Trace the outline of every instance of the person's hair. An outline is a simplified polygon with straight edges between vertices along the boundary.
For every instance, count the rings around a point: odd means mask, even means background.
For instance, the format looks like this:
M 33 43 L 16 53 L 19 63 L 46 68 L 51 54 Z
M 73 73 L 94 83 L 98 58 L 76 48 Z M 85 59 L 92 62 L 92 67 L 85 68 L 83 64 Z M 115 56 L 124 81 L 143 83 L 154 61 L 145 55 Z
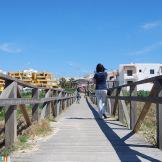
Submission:
M 96 67 L 96 72 L 104 72 L 105 71 L 105 67 L 101 64 L 99 63 Z

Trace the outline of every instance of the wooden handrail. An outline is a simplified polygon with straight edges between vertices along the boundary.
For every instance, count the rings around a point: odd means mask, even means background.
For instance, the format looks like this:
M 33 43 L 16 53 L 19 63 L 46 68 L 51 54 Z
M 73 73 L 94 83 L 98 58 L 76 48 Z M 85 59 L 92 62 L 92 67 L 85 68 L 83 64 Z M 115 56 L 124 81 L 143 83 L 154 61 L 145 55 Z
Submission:
M 113 107 L 112 108 L 113 115 L 115 115 L 117 107 L 118 107 L 118 113 L 119 121 L 122 116 L 120 113 L 123 112 L 127 123 L 128 127 L 131 128 L 134 133 L 138 131 L 146 116 L 150 108 L 152 103 L 155 103 L 157 106 L 157 116 L 156 114 L 157 120 L 157 136 L 158 146 L 162 151 L 162 93 L 161 95 L 162 89 L 162 75 L 158 76 L 157 76 L 150 78 L 131 83 L 113 87 L 108 89 L 112 92 L 111 93 L 107 98 L 111 101 L 109 107 Z M 149 95 L 147 96 L 136 96 L 137 94 L 137 86 L 141 84 L 145 84 L 147 83 L 152 83 L 153 85 Z M 142 110 L 138 118 L 137 117 L 136 101 L 140 102 L 144 102 L 144 105 Z M 122 95 L 125 94 L 122 92 L 124 87 L 129 87 L 129 91 L 128 96 L 126 95 L 127 96 Z M 95 95 L 92 91 L 89 91 L 89 92 L 91 100 L 95 103 Z M 125 103 L 126 100 L 130 105 L 130 112 L 128 112 L 128 109 Z M 127 114 L 130 114 L 130 120 Z M 123 120 L 122 118 L 121 121 Z
M 17 122 L 16 111 L 18 106 L 22 112 L 23 115 L 26 122 L 27 126 L 29 126 L 34 122 L 44 118 L 46 118 L 52 115 L 55 117 L 59 115 L 62 111 L 64 109 L 74 103 L 76 97 L 76 93 L 69 93 L 62 89 L 53 88 L 49 88 L 39 87 L 29 84 L 17 79 L 15 79 L 7 75 L 1 74 L 0 75 L 0 79 L 3 79 L 5 82 L 5 88 L 2 92 L 0 96 L 0 106 L 3 106 L 5 109 L 5 147 L 9 147 L 16 141 L 17 137 Z M 20 87 L 24 88 L 25 87 L 31 88 L 32 97 L 30 98 L 22 98 L 21 93 Z M 30 104 L 32 105 L 32 117 L 31 119 L 29 115 L 26 106 L 26 105 Z M 45 91 L 45 97 L 43 98 L 39 98 L 39 90 L 41 90 Z M 39 105 L 41 105 L 43 109 L 39 109 Z

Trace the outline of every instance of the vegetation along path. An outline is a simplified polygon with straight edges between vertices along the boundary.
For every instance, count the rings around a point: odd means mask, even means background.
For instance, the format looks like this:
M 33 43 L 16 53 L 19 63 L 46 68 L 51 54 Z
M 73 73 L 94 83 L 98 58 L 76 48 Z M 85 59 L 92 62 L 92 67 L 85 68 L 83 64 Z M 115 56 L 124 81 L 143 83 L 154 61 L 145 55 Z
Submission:
M 60 115 L 61 116 L 57 119 L 56 126 L 57 130 L 58 130 L 54 136 L 46 141 L 41 143 L 40 144 L 39 150 L 23 154 L 18 154 L 12 158 L 14 162 L 121 162 L 119 161 L 125 162 L 156 161 L 154 162 L 162 161 L 162 153 L 160 150 L 145 142 L 143 138 L 136 134 L 132 135 L 130 130 L 122 126 L 119 122 L 109 118 L 105 120 L 98 119 L 98 117 L 95 106 L 93 105 L 83 97 L 82 98 L 80 104 L 73 104 L 70 108 Z

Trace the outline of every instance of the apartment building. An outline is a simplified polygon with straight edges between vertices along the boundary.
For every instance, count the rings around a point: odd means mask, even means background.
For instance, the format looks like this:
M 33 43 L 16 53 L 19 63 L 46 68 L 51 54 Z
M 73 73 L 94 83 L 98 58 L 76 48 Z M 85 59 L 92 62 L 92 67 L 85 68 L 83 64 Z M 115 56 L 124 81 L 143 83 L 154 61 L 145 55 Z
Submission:
M 56 88 L 58 88 L 58 84 L 56 80 L 53 79 L 53 75 L 52 73 L 44 72 L 39 72 L 35 70 L 31 69 L 27 70 L 25 70 L 21 72 L 8 72 L 8 75 L 14 78 L 22 80 L 27 83 L 35 85 L 41 87 Z
M 5 85 L 5 81 L 2 79 L 0 79 L 0 91 L 1 93 L 4 89 Z M 2 70 L 0 70 L 0 73 L 5 74 L 6 74 L 6 72 Z
M 130 63 L 132 64 L 123 64 L 119 65 L 119 75 L 118 77 L 119 85 L 121 85 L 125 84 L 130 83 L 141 80 L 156 76 L 161 75 L 162 75 L 162 64 L 154 64 L 144 63 L 136 64 Z M 152 84 L 150 83 L 149 83 L 142 85 L 138 85 L 137 87 L 137 91 L 141 90 L 150 91 L 152 87 Z

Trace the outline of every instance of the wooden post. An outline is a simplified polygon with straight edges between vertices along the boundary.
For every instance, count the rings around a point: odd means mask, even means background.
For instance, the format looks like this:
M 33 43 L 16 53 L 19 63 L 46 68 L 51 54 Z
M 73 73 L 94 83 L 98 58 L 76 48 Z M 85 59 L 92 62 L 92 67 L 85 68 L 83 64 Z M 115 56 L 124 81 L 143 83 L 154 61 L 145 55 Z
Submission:
M 8 106 L 10 107 L 6 107 L 5 112 L 5 147 L 8 148 L 16 141 L 17 137 L 17 127 L 16 110 L 17 106 Z M 1 93 L 1 98 L 17 98 L 17 84 L 18 83 L 14 82 L 12 83 L 7 87 L 6 88 L 2 94 Z
M 72 95 L 70 93 L 70 107 L 72 104 L 72 98 L 71 97 Z
M 128 127 L 132 130 L 133 130 L 135 125 L 137 121 L 137 102 L 135 101 L 131 101 L 130 99 L 130 127 Z M 137 96 L 137 86 L 130 86 L 130 97 L 133 96 Z
M 68 107 L 67 104 L 67 99 L 65 99 L 64 102 L 64 108 L 66 109 Z M 69 94 L 65 93 L 65 97 L 68 97 L 68 95 Z
M 69 98 L 67 100 L 67 107 L 69 107 Z M 67 97 L 69 97 L 69 93 L 68 95 L 67 93 Z
M 118 104 L 118 97 L 120 93 L 121 89 L 122 88 L 118 88 L 116 91 L 116 96 L 114 105 L 113 110 L 113 115 L 115 116 Z
M 39 119 L 39 104 L 34 104 L 32 107 L 32 121 L 38 121 Z M 38 99 L 39 97 L 39 89 L 38 88 L 34 88 L 33 90 L 32 88 L 32 98 L 34 99 Z
M 124 124 L 124 116 L 122 104 L 121 100 L 117 101 L 119 102 L 118 105 L 118 113 L 119 121 Z
M 121 118 L 121 122 L 125 122 L 126 119 L 127 126 L 130 128 L 130 114 L 129 114 L 127 106 L 124 100 L 119 100 L 120 104 L 119 102 L 120 106 L 120 108 L 122 112 L 121 111 L 122 114 L 120 118 Z M 120 96 L 123 96 L 123 93 L 121 89 Z
M 107 111 L 110 116 L 112 115 L 112 110 L 111 101 L 108 97 L 107 102 Z
M 60 100 L 59 103 L 60 101 L 59 114 L 61 113 L 63 109 L 61 108 L 63 108 L 62 104 L 63 106 L 63 101 L 61 98 Z M 60 96 L 62 98 L 63 96 L 63 92 L 60 92 L 59 94 L 59 98 Z
M 57 117 L 58 113 L 57 115 L 57 105 L 58 101 L 56 100 L 52 102 L 52 112 L 54 117 Z
M 26 106 L 27 105 L 20 105 L 17 107 L 19 107 L 23 115 L 26 122 L 27 126 L 30 126 L 32 124 L 29 116 L 28 113 Z M 21 98 L 21 95 L 19 86 L 17 86 L 17 97 L 20 98 Z
M 157 112 L 157 142 L 158 148 L 162 150 L 162 104 L 157 104 L 157 110 L 156 108 Z M 162 91 L 160 91 L 159 96 L 160 97 L 162 97 Z
M 61 100 L 57 100 L 57 112 L 56 110 L 57 114 L 58 116 L 61 112 Z M 62 92 L 58 92 L 58 97 L 61 97 L 62 96 Z
M 42 106 L 41 114 L 40 118 L 42 119 L 47 118 L 51 115 L 51 101 L 50 101 L 43 103 L 43 108 Z M 47 90 L 46 91 L 45 98 L 50 98 L 51 96 L 51 90 L 49 89 Z
M 47 102 L 46 108 L 45 111 L 46 109 L 45 113 L 45 117 L 49 117 L 51 114 L 51 102 L 49 102 L 51 101 Z M 51 89 L 47 90 L 45 98 L 50 98 L 51 96 L 51 90 L 49 90 Z
M 62 102 L 62 110 L 66 109 L 65 108 L 65 99 L 63 99 Z M 65 97 L 65 92 L 62 92 L 62 97 Z

